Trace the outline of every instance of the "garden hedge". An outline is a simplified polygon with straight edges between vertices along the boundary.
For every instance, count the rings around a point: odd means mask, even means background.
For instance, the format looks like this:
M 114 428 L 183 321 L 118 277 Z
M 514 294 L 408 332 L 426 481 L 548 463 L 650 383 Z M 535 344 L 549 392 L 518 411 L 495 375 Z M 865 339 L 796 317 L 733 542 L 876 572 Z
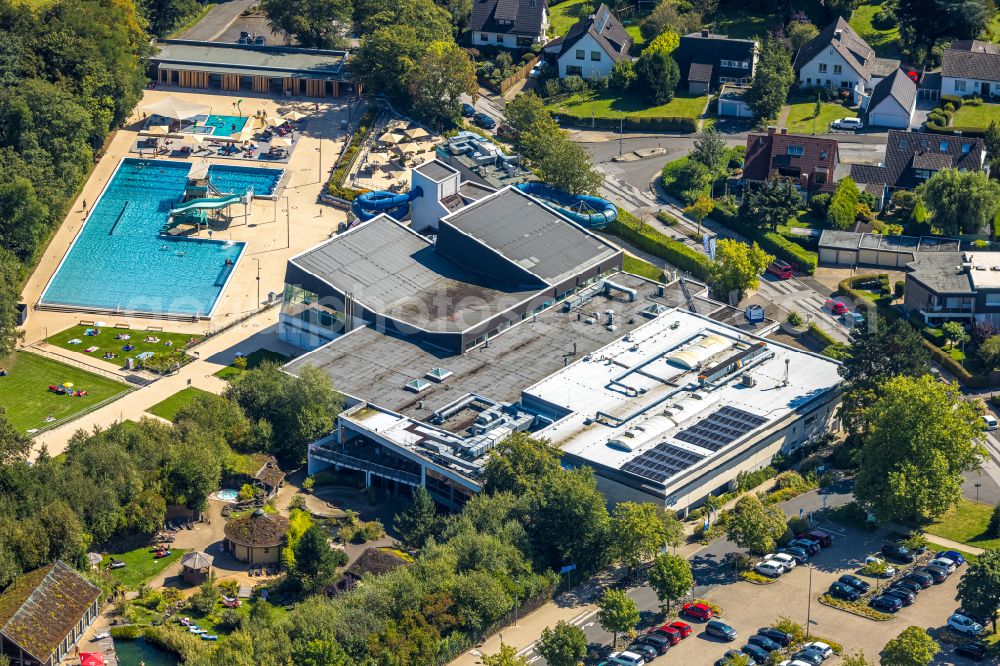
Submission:
M 608 130 L 613 130 L 656 131 L 675 131 L 685 133 L 694 133 L 698 131 L 698 119 L 693 117 L 649 116 L 632 116 L 626 115 L 623 119 L 594 117 L 584 114 L 579 114 L 568 111 L 560 110 L 552 114 L 559 119 L 559 124 L 592 127 Z
M 777 232 L 770 231 L 765 233 L 756 232 L 752 236 L 764 250 L 794 265 L 801 271 L 809 275 L 814 274 L 818 263 L 818 255 L 814 252 L 807 250 L 797 243 L 790 241 Z
M 699 279 L 707 281 L 711 275 L 711 261 L 704 255 L 690 247 L 672 239 L 649 225 L 644 225 L 633 215 L 627 211 L 619 209 L 618 218 L 607 228 L 608 232 L 619 237 L 638 248 L 664 259 L 681 270 L 688 272 Z

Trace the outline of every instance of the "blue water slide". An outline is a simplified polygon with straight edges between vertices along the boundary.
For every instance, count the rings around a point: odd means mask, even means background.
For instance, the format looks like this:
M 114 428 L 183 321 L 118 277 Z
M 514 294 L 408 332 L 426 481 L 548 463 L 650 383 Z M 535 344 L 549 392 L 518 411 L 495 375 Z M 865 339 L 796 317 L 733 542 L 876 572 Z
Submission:
M 590 195 L 573 195 L 540 182 L 533 181 L 520 183 L 516 186 L 520 191 L 547 201 L 554 204 L 558 212 L 584 227 L 595 229 L 604 228 L 617 218 L 618 210 L 615 204 L 603 198 Z
M 408 212 L 410 202 L 423 195 L 422 188 L 418 186 L 405 193 L 398 194 L 387 191 L 373 191 L 365 192 L 355 197 L 351 207 L 352 211 L 357 218 L 363 221 L 369 220 L 384 212 L 397 219 L 402 219 Z

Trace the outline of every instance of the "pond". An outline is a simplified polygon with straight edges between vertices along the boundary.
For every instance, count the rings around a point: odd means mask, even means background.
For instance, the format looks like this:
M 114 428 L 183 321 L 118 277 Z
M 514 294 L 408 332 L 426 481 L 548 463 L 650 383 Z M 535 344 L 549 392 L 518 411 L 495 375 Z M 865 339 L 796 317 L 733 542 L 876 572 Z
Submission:
M 146 666 L 177 666 L 181 663 L 175 656 L 160 649 L 140 638 L 132 641 L 115 641 L 115 648 L 120 666 L 138 666 L 142 664 Z

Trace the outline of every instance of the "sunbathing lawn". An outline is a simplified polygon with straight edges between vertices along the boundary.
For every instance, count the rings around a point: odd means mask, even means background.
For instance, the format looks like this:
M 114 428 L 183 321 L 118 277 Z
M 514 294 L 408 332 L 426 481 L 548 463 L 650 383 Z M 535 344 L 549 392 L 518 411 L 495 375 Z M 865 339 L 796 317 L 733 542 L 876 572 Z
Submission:
M 957 507 L 949 511 L 932 523 L 924 528 L 927 533 L 970 545 L 986 549 L 1000 547 L 1000 539 L 987 537 L 985 533 L 994 507 L 964 499 Z
M 985 129 L 990 125 L 991 121 L 996 121 L 1000 124 L 1000 104 L 988 103 L 984 103 L 979 106 L 964 105 L 954 113 L 952 124 L 959 127 L 972 127 Z
M 815 100 L 805 101 L 798 101 L 801 97 L 795 97 L 795 103 L 791 104 L 786 125 L 790 133 L 813 134 L 815 125 L 815 134 L 821 134 L 830 132 L 829 123 L 837 119 L 848 117 L 857 117 L 857 113 L 837 103 L 822 103 L 820 115 L 814 119 Z
M 180 559 L 186 550 L 180 549 L 172 549 L 169 556 L 155 560 L 149 546 L 145 546 L 134 550 L 122 553 L 112 553 L 103 560 L 101 567 L 109 563 L 109 557 L 113 557 L 117 560 L 126 562 L 126 567 L 111 570 L 112 575 L 131 589 L 136 589 L 142 584 L 159 573 L 172 563 Z
M 661 281 L 664 272 L 661 269 L 649 262 L 629 254 L 625 254 L 623 260 L 623 271 L 641 276 L 656 281 Z
M 629 91 L 619 96 L 615 90 L 598 93 L 585 92 L 575 94 L 547 108 L 555 114 L 559 114 L 560 108 L 585 117 L 592 115 L 597 118 L 619 118 L 624 114 L 635 117 L 700 117 L 704 110 L 708 100 L 707 96 L 677 96 L 667 104 L 656 106 L 648 106 L 642 98 Z
M 579 10 L 584 6 L 592 8 L 595 6 L 585 0 L 565 0 L 549 7 L 551 29 L 555 36 L 561 36 L 568 32 L 569 28 L 580 19 Z
M 45 342 L 65 349 L 90 355 L 97 359 L 103 359 L 104 354 L 110 352 L 118 355 L 119 365 L 124 365 L 123 358 L 135 356 L 146 351 L 166 353 L 180 349 L 199 337 L 190 334 L 140 330 L 136 329 L 116 329 L 111 327 L 101 328 L 97 335 L 89 336 L 85 335 L 86 330 L 95 328 L 87 325 L 77 325 L 49 337 Z M 125 353 L 122 348 L 127 344 L 134 345 L 135 349 Z M 119 335 L 129 335 L 129 340 L 115 339 Z M 159 342 L 145 342 L 145 338 L 157 338 Z M 89 347 L 98 347 L 94 352 L 85 352 Z M 75 344 L 70 344 L 70 340 L 80 340 Z M 168 341 L 171 345 L 167 346 Z
M 289 356 L 263 348 L 261 348 L 247 355 L 247 369 L 253 369 L 259 366 L 266 361 L 272 361 L 283 364 L 290 360 Z M 214 376 L 227 380 L 239 375 L 244 371 L 231 365 L 225 367 L 214 373 Z
M 15 429 L 21 432 L 52 426 L 44 420 L 51 415 L 57 421 L 67 419 L 93 407 L 107 398 L 120 397 L 133 389 L 129 385 L 29 352 L 19 351 L 5 361 L 5 367 L 9 374 L 0 378 L 0 406 L 4 407 L 8 418 Z M 75 389 L 87 391 L 87 396 L 77 397 L 57 394 L 48 390 L 48 386 L 61 384 L 70 381 Z
M 765 36 L 771 28 L 780 23 L 783 19 L 777 14 L 765 14 L 760 12 L 745 10 L 724 10 L 718 12 L 716 19 L 712 26 L 712 31 L 733 38 L 741 39 Z
M 189 386 L 168 397 L 164 400 L 149 408 L 147 412 L 168 420 L 173 421 L 180 410 L 191 402 L 200 397 L 214 395 L 214 394 L 192 386 Z
M 874 0 L 870 0 L 863 5 L 855 9 L 850 20 L 850 24 L 855 30 L 873 49 L 878 57 L 899 57 L 898 43 L 899 35 L 899 29 L 895 26 L 887 30 L 880 30 L 872 25 L 873 16 L 882 8 L 883 4 Z

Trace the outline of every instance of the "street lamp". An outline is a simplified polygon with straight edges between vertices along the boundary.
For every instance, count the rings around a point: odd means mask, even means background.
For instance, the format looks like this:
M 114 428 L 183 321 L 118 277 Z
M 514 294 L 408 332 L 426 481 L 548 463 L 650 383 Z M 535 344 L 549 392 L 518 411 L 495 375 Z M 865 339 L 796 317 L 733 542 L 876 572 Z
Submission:
M 976 482 L 974 485 L 976 492 L 976 502 L 978 505 L 979 501 L 979 490 L 982 485 L 980 482 Z
M 809 571 L 808 593 L 807 600 L 807 613 L 806 636 L 807 640 L 809 638 L 811 626 L 811 611 L 812 589 L 812 575 L 814 567 L 810 564 L 806 564 Z
M 260 295 L 260 279 L 261 281 L 260 272 L 260 262 L 259 258 L 255 257 L 254 258 L 255 263 L 256 261 L 257 271 L 256 281 L 257 285 L 257 300 L 255 309 L 260 307 L 261 300 Z

